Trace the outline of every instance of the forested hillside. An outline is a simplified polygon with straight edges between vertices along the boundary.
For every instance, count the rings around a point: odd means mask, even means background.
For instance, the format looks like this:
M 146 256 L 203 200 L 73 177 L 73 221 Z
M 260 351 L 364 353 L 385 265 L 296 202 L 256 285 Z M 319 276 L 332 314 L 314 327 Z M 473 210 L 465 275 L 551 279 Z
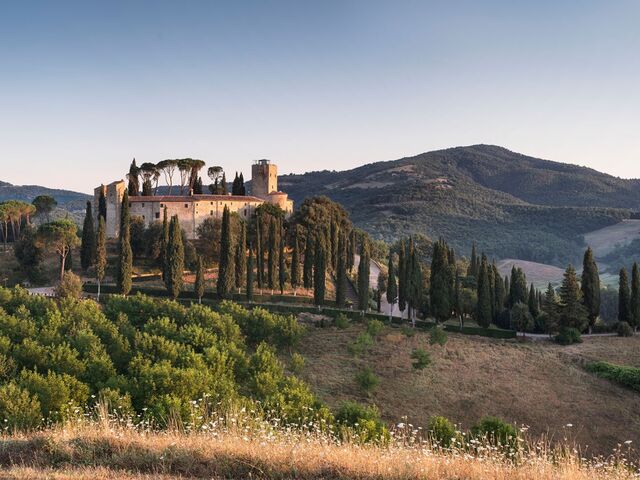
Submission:
M 445 235 L 458 250 L 467 254 L 474 239 L 480 242 L 488 254 L 501 258 L 510 257 L 560 265 L 577 260 L 584 243 L 582 234 L 616 223 L 630 215 L 630 210 L 640 208 L 640 181 L 620 179 L 586 168 L 527 157 L 496 146 L 478 145 L 431 152 L 394 161 L 374 163 L 343 172 L 325 171 L 280 177 L 280 185 L 297 203 L 309 195 L 325 195 L 345 206 L 356 225 L 370 232 L 373 236 L 389 240 L 411 233 L 423 233 L 435 238 Z

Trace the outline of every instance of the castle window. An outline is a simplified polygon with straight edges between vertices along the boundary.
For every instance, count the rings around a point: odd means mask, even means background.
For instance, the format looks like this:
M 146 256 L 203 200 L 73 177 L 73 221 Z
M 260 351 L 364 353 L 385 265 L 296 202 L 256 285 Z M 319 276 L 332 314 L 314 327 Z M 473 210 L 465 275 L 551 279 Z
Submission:
M 145 203 L 143 201 L 141 207 L 144 208 L 145 207 Z
M 214 215 L 214 211 L 212 209 L 210 212 L 211 217 L 212 216 Z
M 186 202 L 184 206 L 186 207 L 184 208 L 188 208 L 188 206 L 189 206 Z
M 145 215 L 144 216 L 143 214 L 142 219 L 145 220 Z
M 160 214 L 159 212 L 155 212 L 155 218 L 158 219 L 160 218 Z
M 165 207 L 164 206 L 161 202 L 160 207 L 161 208 Z
M 132 205 L 130 201 L 129 203 L 129 207 L 130 209 Z
M 244 211 L 244 215 L 246 218 L 247 214 L 247 210 L 245 207 Z

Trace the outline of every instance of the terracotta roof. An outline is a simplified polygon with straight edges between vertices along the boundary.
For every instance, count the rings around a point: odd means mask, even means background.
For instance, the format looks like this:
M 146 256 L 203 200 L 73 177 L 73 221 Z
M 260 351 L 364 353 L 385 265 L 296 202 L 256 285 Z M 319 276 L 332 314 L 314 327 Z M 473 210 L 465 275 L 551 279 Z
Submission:
M 229 195 L 210 195 L 202 194 L 204 195 L 180 196 L 179 195 L 173 196 L 141 196 L 129 197 L 129 202 L 161 202 L 165 203 L 180 202 L 214 201 L 233 201 L 256 202 L 264 202 L 264 200 L 253 196 Z

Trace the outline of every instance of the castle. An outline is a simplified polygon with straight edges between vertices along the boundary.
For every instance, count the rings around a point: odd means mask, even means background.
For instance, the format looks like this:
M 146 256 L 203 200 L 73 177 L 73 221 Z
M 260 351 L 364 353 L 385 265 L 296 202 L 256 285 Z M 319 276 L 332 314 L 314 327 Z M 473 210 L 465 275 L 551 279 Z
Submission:
M 257 160 L 252 166 L 251 190 L 252 195 L 217 195 L 199 194 L 179 195 L 133 196 L 129 197 L 130 215 L 142 218 L 146 226 L 156 221 L 163 221 L 163 209 L 167 209 L 168 218 L 177 215 L 182 228 L 189 239 L 197 239 L 197 228 L 207 218 L 221 218 L 225 206 L 232 212 L 236 212 L 243 219 L 249 219 L 257 207 L 264 203 L 278 205 L 288 217 L 293 211 L 293 202 L 286 193 L 278 191 L 277 182 L 277 166 L 268 160 Z M 97 220 L 100 194 L 104 193 L 106 201 L 106 234 L 108 238 L 116 238 L 119 233 L 121 204 L 127 185 L 123 179 L 106 185 L 102 185 L 94 189 L 94 215 Z

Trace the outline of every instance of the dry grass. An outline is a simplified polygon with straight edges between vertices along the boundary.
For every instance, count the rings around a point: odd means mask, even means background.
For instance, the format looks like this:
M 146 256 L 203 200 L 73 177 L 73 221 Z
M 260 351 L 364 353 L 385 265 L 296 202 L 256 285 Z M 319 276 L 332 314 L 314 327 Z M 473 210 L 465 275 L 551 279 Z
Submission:
M 362 479 L 504 480 L 508 479 L 565 480 L 596 480 L 637 478 L 632 467 L 620 456 L 604 461 L 587 462 L 571 454 L 552 454 L 544 450 L 522 451 L 510 458 L 492 449 L 482 450 L 478 456 L 459 451 L 442 452 L 423 442 L 410 443 L 409 437 L 398 437 L 387 447 L 361 446 L 340 443 L 317 434 L 293 432 L 285 429 L 234 429 L 211 429 L 206 433 L 190 434 L 171 432 L 155 433 L 115 427 L 105 428 L 94 424 L 41 432 L 28 436 L 5 437 L 0 442 L 0 478 L 30 479 L 37 478 L 72 479 L 89 478 L 93 479 L 194 478 L 335 479 L 347 478 Z
M 583 344 L 565 347 L 543 342 L 530 344 L 451 334 L 445 347 L 429 345 L 428 334 L 419 332 L 409 339 L 397 329 L 387 329 L 368 353 L 358 358 L 348 354 L 348 346 L 364 327 L 354 325 L 345 331 L 331 328 L 310 330 L 298 349 L 307 361 L 302 374 L 322 400 L 335 407 L 346 399 L 376 404 L 380 409 L 384 419 L 392 424 L 405 421 L 424 427 L 432 415 L 443 415 L 467 430 L 484 415 L 494 415 L 521 426 L 527 426 L 532 437 L 579 444 L 584 455 L 608 454 L 620 444 L 629 440 L 640 446 L 640 396 L 611 382 L 596 377 L 581 367 L 586 360 L 608 360 L 616 363 L 640 366 L 640 337 L 626 338 L 611 337 L 586 339 Z M 367 395 L 356 384 L 355 373 L 368 365 L 380 379 L 380 385 L 373 394 Z M 425 370 L 417 371 L 412 368 L 410 354 L 418 346 L 430 352 L 433 363 Z

